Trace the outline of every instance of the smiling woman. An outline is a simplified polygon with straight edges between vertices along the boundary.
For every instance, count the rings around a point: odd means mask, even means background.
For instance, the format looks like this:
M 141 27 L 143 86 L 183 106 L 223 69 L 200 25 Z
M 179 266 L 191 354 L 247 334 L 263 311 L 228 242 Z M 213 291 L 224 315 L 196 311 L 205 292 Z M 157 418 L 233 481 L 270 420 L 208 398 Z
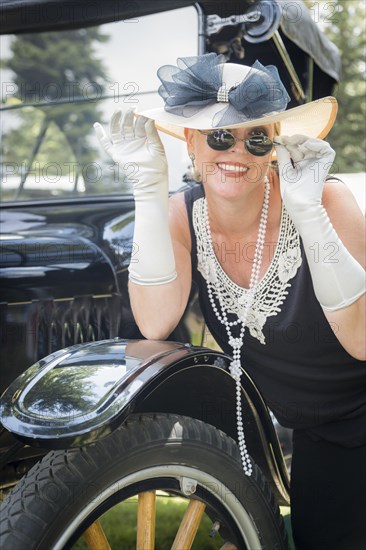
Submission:
M 338 550 L 345 544 L 364 547 L 358 512 L 364 508 L 364 424 L 363 305 L 360 271 L 364 233 L 360 214 L 346 187 L 326 175 L 335 154 L 323 140 L 333 123 L 337 103 L 329 96 L 339 76 L 339 55 L 324 38 L 301 0 L 204 1 L 175 12 L 189 0 L 99 2 L 63 0 L 8 1 L 4 5 L 1 32 L 16 32 L 8 40 L 2 123 L 1 164 L 4 232 L 1 264 L 2 386 L 11 385 L 0 402 L 2 429 L 0 436 L 1 488 L 10 486 L 50 448 L 52 452 L 33 468 L 1 507 L 1 544 L 14 550 L 67 547 L 82 533 L 91 549 L 107 547 L 98 518 L 119 502 L 138 494 L 137 547 L 148 532 L 147 550 L 153 548 L 155 508 L 161 491 L 183 498 L 188 506 L 177 533 L 176 547 L 188 548 L 195 532 L 180 540 L 188 521 L 211 523 L 216 548 L 288 548 L 276 501 L 289 504 L 288 477 L 267 407 L 273 409 L 279 421 L 295 431 L 292 477 L 292 516 L 298 549 L 315 547 Z M 204 343 L 204 320 L 224 352 L 190 345 Z M 101 157 L 91 123 L 111 119 L 109 134 L 96 125 L 105 154 Z M 202 177 L 199 186 L 187 177 L 182 191 L 182 175 L 191 161 Z M 160 97 L 155 72 L 162 63 Z M 120 518 L 118 533 L 127 529 L 125 518 Z M 173 8 L 170 13 L 147 13 Z M 348 472 L 340 481 L 339 470 Z
M 134 239 L 138 246 L 137 263 L 129 266 L 130 292 L 133 313 L 142 333 L 150 339 L 166 338 L 184 313 L 193 281 L 198 285 L 201 306 L 207 325 L 218 343 L 232 358 L 230 369 L 236 381 L 236 406 L 239 449 L 244 473 L 251 477 L 252 464 L 247 450 L 241 408 L 241 368 L 243 363 L 282 425 L 294 428 L 294 459 L 292 479 L 292 513 L 295 542 L 300 549 L 310 549 L 314 538 L 326 549 L 342 548 L 342 540 L 353 541 L 356 548 L 364 537 L 360 511 L 364 497 L 365 475 L 358 471 L 361 489 L 356 498 L 343 488 L 342 499 L 356 503 L 347 520 L 334 524 L 334 510 L 329 505 L 328 488 L 334 481 L 329 477 L 320 485 L 320 472 L 314 474 L 314 483 L 304 487 L 305 473 L 330 453 L 340 469 L 345 456 L 344 447 L 356 448 L 351 453 L 361 460 L 366 446 L 364 427 L 365 393 L 358 393 L 364 382 L 365 319 L 363 314 L 365 286 L 362 239 L 362 215 L 348 190 L 327 176 L 336 154 L 323 139 L 333 125 L 337 110 L 336 99 L 329 97 L 292 108 L 286 108 L 290 99 L 275 67 L 256 63 L 252 66 L 230 64 L 215 53 L 197 57 L 178 59 L 177 66 L 164 66 L 157 72 L 162 84 L 158 91 L 165 101 L 164 108 L 143 111 L 135 120 L 132 112 L 112 116 L 110 139 L 98 123 L 95 128 L 102 146 L 117 163 L 136 162 L 140 169 L 134 183 L 136 214 Z M 161 130 L 186 141 L 187 150 L 202 185 L 167 199 L 167 161 L 155 126 Z M 337 262 L 320 261 L 314 253 L 314 245 L 326 252 L 330 243 L 334 243 Z M 357 246 L 344 228 L 344 219 L 352 220 L 360 239 Z M 318 325 L 327 335 L 325 341 L 315 341 L 313 332 Z M 277 154 L 278 170 L 272 169 L 273 148 Z M 295 334 L 288 330 L 296 320 Z M 254 254 L 248 255 L 249 247 L 254 244 Z M 163 312 L 158 308 L 161 303 L 167 304 Z M 337 323 L 338 331 L 332 332 L 333 323 Z
M 202 173 L 204 178 L 209 175 L 216 173 L 220 176 L 234 177 L 246 173 L 249 181 L 264 177 L 262 176 L 268 168 L 268 158 L 274 146 L 274 143 L 271 138 L 274 134 L 274 130 L 272 126 L 266 127 L 256 127 L 245 130 L 223 130 L 207 131 L 199 130 L 198 133 L 206 137 L 207 146 L 215 152 L 228 152 L 229 154 L 226 161 L 222 159 L 216 163 L 210 163 L 206 145 L 202 154 L 199 150 L 202 145 L 202 138 L 196 136 L 197 130 L 190 131 L 187 129 L 185 134 L 187 143 L 192 149 L 190 156 L 191 159 Z M 245 164 L 243 161 L 243 146 L 245 152 L 250 155 Z M 238 150 L 236 158 L 231 154 Z M 252 157 L 258 157 L 253 163 Z M 221 177 L 222 182 L 225 182 L 225 178 Z M 242 134 L 246 137 L 237 137 Z M 199 157 L 205 158 L 202 162 Z M 240 146 L 241 141 L 244 145 Z

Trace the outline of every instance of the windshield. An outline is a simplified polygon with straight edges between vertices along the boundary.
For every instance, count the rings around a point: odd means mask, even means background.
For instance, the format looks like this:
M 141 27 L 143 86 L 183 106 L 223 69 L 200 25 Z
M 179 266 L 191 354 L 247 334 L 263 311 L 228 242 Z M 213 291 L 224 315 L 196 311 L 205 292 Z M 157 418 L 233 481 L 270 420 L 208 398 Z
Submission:
M 126 179 L 134 168 L 119 169 L 101 149 L 94 134 L 93 123 L 98 121 L 107 126 L 112 113 L 117 109 L 136 108 L 140 109 L 161 106 L 162 101 L 156 91 L 160 83 L 155 73 L 162 64 L 176 64 L 176 57 L 198 54 L 197 11 L 192 7 L 83 29 L 5 36 L 0 37 L 2 58 L 1 71 L 1 144 L 0 155 L 1 201 L 18 201 L 131 193 Z M 184 143 L 168 136 L 162 135 L 170 165 L 170 186 L 172 190 L 179 188 L 189 165 Z

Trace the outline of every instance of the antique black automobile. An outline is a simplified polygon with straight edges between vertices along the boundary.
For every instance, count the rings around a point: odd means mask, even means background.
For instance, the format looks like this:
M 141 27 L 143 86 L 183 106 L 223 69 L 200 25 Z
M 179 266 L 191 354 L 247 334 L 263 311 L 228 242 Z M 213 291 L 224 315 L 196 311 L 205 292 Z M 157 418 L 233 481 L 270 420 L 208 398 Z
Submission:
M 89 143 L 77 131 L 78 125 L 89 128 L 100 111 L 88 111 L 90 105 L 128 102 L 147 93 L 130 80 L 118 91 L 110 81 L 109 92 L 98 79 L 67 59 L 57 79 L 57 59 L 52 71 L 39 72 L 30 89 L 25 86 L 37 68 L 19 69 L 19 62 L 7 63 L 14 76 L 6 75 L 2 111 L 4 133 L 1 154 L 2 189 L 1 296 L 1 391 L 6 389 L 1 404 L 0 464 L 2 489 L 10 488 L 25 474 L 1 509 L 1 546 L 8 549 L 72 547 L 83 533 L 88 548 L 109 548 L 98 518 L 119 503 L 138 494 L 137 548 L 153 548 L 155 499 L 161 494 L 188 499 L 188 507 L 172 548 L 189 548 L 203 513 L 212 521 L 211 535 L 217 533 L 217 549 L 227 541 L 239 548 L 287 548 L 287 538 L 277 504 L 289 504 L 289 478 L 271 415 L 250 378 L 243 373 L 242 398 L 248 449 L 256 465 L 250 478 L 243 475 L 237 448 L 233 380 L 228 371 L 230 358 L 210 345 L 194 287 L 185 316 L 167 342 L 143 340 L 131 314 L 127 289 L 127 267 L 133 259 L 133 200 L 129 189 L 111 174 L 111 167 L 104 163 L 102 177 L 90 176 L 87 169 L 96 159 L 86 155 Z M 338 53 L 319 31 L 303 2 L 278 0 L 221 2 L 163 1 L 75 2 L 57 1 L 2 2 L 3 40 L 15 56 L 20 54 L 14 43 L 27 47 L 46 50 L 73 33 L 82 46 L 97 26 L 114 36 L 127 32 L 128 22 L 143 22 L 146 14 L 172 13 L 179 27 L 183 8 L 190 9 L 196 19 L 196 52 L 223 52 L 230 61 L 251 63 L 258 58 L 263 64 L 276 63 L 295 105 L 330 94 L 340 74 Z M 57 155 L 73 164 L 72 182 L 63 172 L 55 174 Z M 13 159 L 13 145 L 26 150 L 29 142 L 29 159 Z M 195 184 L 182 171 L 172 190 Z M 137 36 L 127 55 L 132 59 L 143 46 Z M 24 131 L 33 132 L 30 142 L 23 141 Z M 92 94 L 82 93 L 92 84 Z

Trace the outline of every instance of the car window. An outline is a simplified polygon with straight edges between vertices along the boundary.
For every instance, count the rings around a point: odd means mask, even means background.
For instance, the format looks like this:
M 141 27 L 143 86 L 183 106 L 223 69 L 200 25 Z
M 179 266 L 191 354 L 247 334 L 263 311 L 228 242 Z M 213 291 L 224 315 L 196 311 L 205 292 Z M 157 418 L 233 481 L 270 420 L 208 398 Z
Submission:
M 1 147 L 0 151 L 1 201 L 18 201 L 131 193 L 131 188 L 125 177 L 133 175 L 133 165 L 122 172 L 101 149 L 95 137 L 92 125 L 96 120 L 106 125 L 115 109 L 148 108 L 162 105 L 162 101 L 156 91 L 160 83 L 155 73 L 162 64 L 176 64 L 176 57 L 198 54 L 197 12 L 194 6 L 158 14 L 81 29 L 1 37 Z M 188 161 L 183 142 L 164 135 L 162 137 L 170 164 L 170 183 L 173 190 L 181 187 L 183 174 L 187 171 Z

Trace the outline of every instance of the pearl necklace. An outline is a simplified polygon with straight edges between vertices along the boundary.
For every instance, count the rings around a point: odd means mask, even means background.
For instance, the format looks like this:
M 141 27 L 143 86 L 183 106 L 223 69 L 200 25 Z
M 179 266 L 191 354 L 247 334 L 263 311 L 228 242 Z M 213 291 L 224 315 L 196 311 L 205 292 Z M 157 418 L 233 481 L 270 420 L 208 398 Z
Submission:
M 241 396 L 241 352 L 243 345 L 245 330 L 249 312 L 253 303 L 260 276 L 267 224 L 270 192 L 270 185 L 267 177 L 264 177 L 264 183 L 265 187 L 264 192 L 264 196 L 255 251 L 246 303 L 244 307 L 243 315 L 235 321 L 229 321 L 227 315 L 222 299 L 220 289 L 218 284 L 212 281 L 207 283 L 208 296 L 213 310 L 217 318 L 225 327 L 228 338 L 228 342 L 233 349 L 233 358 L 230 364 L 230 371 L 236 383 L 236 407 L 238 442 L 240 454 L 244 472 L 249 477 L 252 472 L 252 464 L 247 450 L 243 428 Z M 207 231 L 209 249 L 214 254 L 206 199 L 204 199 L 204 214 Z M 232 327 L 240 324 L 240 330 L 239 337 L 234 337 L 232 333 Z M 213 296 L 212 287 L 214 287 L 219 303 L 221 314 L 216 304 Z

